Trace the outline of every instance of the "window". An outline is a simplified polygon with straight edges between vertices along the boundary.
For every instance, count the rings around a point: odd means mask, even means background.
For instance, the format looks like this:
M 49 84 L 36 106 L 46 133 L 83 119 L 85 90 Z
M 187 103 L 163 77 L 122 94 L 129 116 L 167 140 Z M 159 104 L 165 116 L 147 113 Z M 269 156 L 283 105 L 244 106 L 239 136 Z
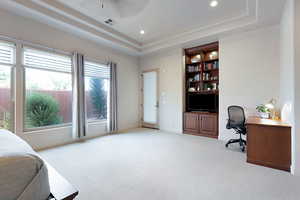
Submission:
M 0 128 L 8 129 L 9 130 L 13 130 L 13 116 L 12 89 L 12 71 L 15 65 L 15 45 L 10 43 L 2 42 L 0 42 Z
M 25 102 L 24 106 L 25 114 L 25 130 L 49 126 L 66 124 L 72 122 L 72 77 L 71 73 L 72 67 L 71 57 L 47 52 L 24 47 L 23 52 L 23 62 L 25 69 Z
M 91 62 L 85 62 L 85 89 L 86 109 L 87 117 L 88 121 L 103 120 L 107 120 L 108 99 L 109 95 L 108 90 L 109 92 L 109 87 L 110 71 L 108 65 L 99 64 Z

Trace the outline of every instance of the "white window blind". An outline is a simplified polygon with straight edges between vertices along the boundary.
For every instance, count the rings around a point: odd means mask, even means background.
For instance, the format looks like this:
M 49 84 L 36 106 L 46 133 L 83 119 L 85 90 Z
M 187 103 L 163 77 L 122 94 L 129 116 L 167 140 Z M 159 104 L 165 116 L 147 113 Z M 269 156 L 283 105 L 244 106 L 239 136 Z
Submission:
M 90 62 L 86 61 L 85 64 L 84 68 L 85 72 L 85 76 L 92 77 L 96 77 L 100 78 L 109 79 L 110 77 L 110 69 L 108 65 L 100 64 L 92 62 Z
M 63 55 L 52 53 L 46 52 L 48 51 L 44 51 L 28 48 L 24 48 L 24 55 L 23 53 L 24 58 L 23 60 L 25 67 L 41 69 L 55 71 L 60 72 L 71 73 L 72 69 L 72 62 L 71 57 Z
M 12 65 L 15 64 L 15 45 L 11 43 L 1 42 L 0 40 L 0 64 Z

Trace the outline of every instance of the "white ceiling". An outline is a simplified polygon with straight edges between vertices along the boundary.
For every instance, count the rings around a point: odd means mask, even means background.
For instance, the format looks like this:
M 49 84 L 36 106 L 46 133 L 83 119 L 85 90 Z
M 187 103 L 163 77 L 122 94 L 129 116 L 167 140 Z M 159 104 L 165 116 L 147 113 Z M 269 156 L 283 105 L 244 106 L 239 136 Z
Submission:
M 179 34 L 189 30 L 205 26 L 238 17 L 244 14 L 247 10 L 247 0 L 222 0 L 217 8 L 211 8 L 209 5 L 210 0 L 143 0 L 120 0 L 117 2 L 125 2 L 119 7 L 126 8 L 126 3 L 131 5 L 135 2 L 143 2 L 142 5 L 136 7 L 140 9 L 132 8 L 132 16 L 121 15 L 114 9 L 110 2 L 116 2 L 112 0 L 104 0 L 104 10 L 100 7 L 99 0 L 58 0 L 61 2 L 103 23 L 107 18 L 111 18 L 115 23 L 113 26 L 114 29 L 142 43 L 147 43 L 163 39 L 171 35 Z M 139 33 L 141 29 L 145 30 L 146 34 L 142 36 Z
M 168 47 L 175 45 L 182 45 L 210 37 L 218 38 L 221 34 L 247 28 L 278 23 L 281 15 L 285 0 L 219 0 L 219 6 L 212 9 L 209 5 L 210 0 L 104 0 L 104 8 L 99 4 L 99 0 L 0 0 L 0 7 L 7 9 L 20 15 L 31 17 L 48 24 L 61 28 L 65 26 L 72 27 L 72 32 L 85 33 L 84 37 L 90 37 L 94 39 L 99 38 L 99 42 L 107 41 L 115 46 L 119 46 L 128 51 L 139 53 L 145 53 Z M 104 21 L 110 17 L 114 22 L 112 26 L 104 24 Z M 142 29 L 147 33 L 142 35 L 138 32 Z

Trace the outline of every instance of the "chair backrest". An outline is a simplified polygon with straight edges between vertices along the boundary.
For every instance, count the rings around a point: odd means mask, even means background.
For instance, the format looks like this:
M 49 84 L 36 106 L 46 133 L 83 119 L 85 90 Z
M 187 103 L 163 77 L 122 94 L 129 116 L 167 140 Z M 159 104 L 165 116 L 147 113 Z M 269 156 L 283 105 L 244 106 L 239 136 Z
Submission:
M 238 106 L 229 106 L 228 109 L 228 118 L 229 116 L 227 127 L 228 129 L 235 128 L 244 127 L 245 125 L 245 116 L 244 109 L 242 107 Z

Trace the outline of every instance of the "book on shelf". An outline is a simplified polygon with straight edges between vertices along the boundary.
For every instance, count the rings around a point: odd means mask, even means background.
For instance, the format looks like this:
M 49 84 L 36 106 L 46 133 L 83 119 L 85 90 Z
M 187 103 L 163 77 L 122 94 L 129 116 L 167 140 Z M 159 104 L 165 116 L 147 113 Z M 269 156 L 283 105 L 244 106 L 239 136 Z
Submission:
M 189 78 L 188 81 L 189 82 L 193 82 L 200 81 L 200 74 L 195 75 L 193 78 Z
M 203 73 L 202 78 L 203 81 L 214 81 L 218 80 L 218 76 L 216 75 L 214 75 L 210 73 Z
M 198 64 L 200 65 L 187 65 L 187 72 L 200 72 L 202 67 L 202 64 Z
M 214 70 L 219 68 L 219 61 L 213 61 L 215 62 L 205 63 L 204 70 Z

